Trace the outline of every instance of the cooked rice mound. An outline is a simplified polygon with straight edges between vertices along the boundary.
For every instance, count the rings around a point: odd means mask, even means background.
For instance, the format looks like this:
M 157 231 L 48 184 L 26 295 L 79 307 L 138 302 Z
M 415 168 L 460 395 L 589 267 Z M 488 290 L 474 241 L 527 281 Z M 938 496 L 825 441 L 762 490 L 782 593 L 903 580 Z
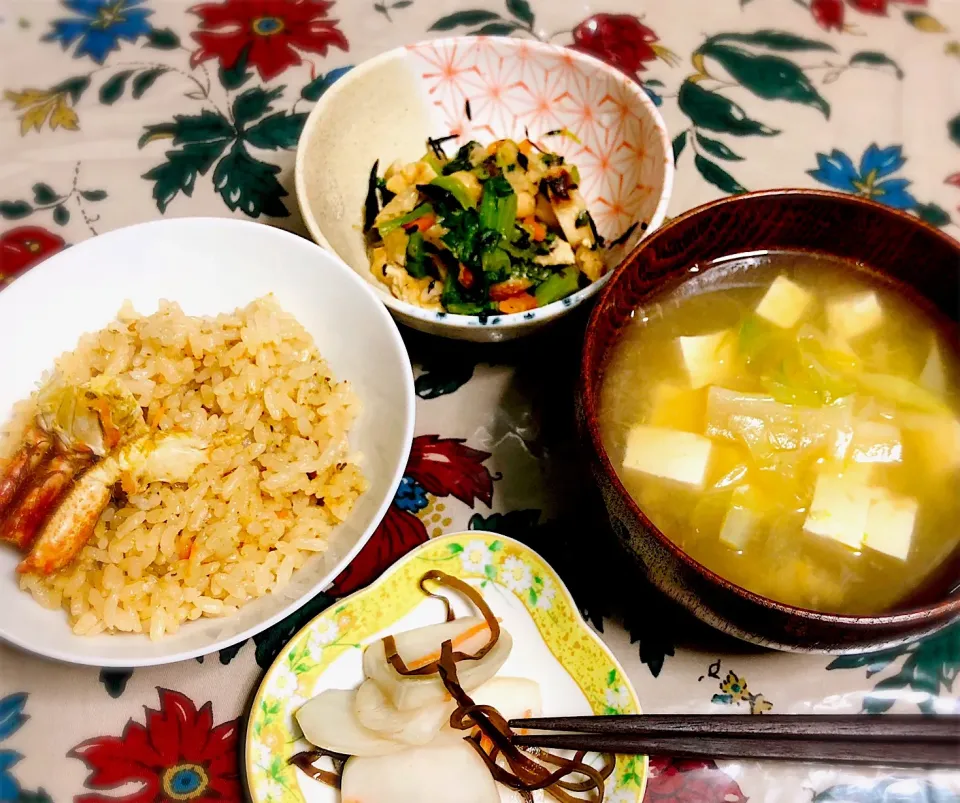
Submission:
M 348 431 L 360 408 L 347 382 L 336 382 L 309 334 L 269 296 L 231 314 L 208 317 L 187 317 L 176 304 L 163 302 L 158 312 L 144 318 L 126 304 L 114 322 L 101 331 L 84 336 L 76 349 L 57 360 L 57 371 L 77 384 L 103 372 L 118 376 L 138 399 L 153 431 L 189 431 L 217 445 L 185 486 L 152 482 L 124 501 L 115 499 L 100 518 L 93 537 L 71 565 L 48 577 L 25 575 L 19 581 L 45 607 L 66 609 L 75 633 L 147 632 L 153 640 L 176 631 L 184 621 L 230 614 L 246 602 L 281 588 L 313 554 L 325 551 L 332 528 L 344 520 L 367 485 L 354 455 L 349 452 Z M 33 412 L 26 402 L 9 428 L 21 430 Z M 18 439 L 10 437 L 1 445 L 7 455 Z

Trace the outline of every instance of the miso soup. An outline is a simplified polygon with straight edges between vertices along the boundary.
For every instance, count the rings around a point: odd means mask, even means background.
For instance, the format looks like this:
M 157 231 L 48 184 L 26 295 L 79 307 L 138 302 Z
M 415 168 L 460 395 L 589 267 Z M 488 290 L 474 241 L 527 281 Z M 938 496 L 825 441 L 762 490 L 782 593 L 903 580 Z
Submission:
M 920 588 L 951 555 L 960 541 L 960 420 L 956 330 L 859 266 L 819 255 L 786 252 L 727 259 L 636 313 L 612 351 L 601 389 L 599 421 L 606 448 L 626 488 L 655 525 L 696 560 L 723 577 L 754 592 L 795 606 L 838 613 L 869 614 L 888 610 Z

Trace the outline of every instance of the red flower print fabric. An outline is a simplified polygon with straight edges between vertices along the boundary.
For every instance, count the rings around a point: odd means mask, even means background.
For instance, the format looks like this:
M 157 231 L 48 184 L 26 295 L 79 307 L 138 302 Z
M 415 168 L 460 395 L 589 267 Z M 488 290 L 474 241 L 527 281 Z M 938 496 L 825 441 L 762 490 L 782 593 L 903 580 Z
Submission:
M 746 803 L 747 799 L 735 780 L 719 769 L 713 760 L 684 760 L 653 756 L 649 760 L 649 776 L 643 803 Z
M 425 435 L 414 439 L 406 472 L 430 494 L 437 496 L 453 496 L 465 504 L 472 506 L 476 499 L 489 506 L 492 501 L 493 490 L 492 477 L 482 464 L 490 455 L 466 446 L 462 439 L 442 439 L 435 435 Z
M 0 234 L 0 286 L 25 270 L 64 248 L 66 243 L 61 237 L 37 226 L 21 226 Z
M 844 17 L 844 11 L 843 0 L 813 0 L 810 7 L 812 15 L 820 27 L 826 30 L 838 30 L 842 29 Z
M 636 16 L 624 14 L 597 14 L 581 22 L 573 31 L 573 48 L 602 59 L 631 75 L 646 69 L 646 63 L 657 59 L 657 54 L 652 44 L 659 40 L 654 31 L 645 25 Z
M 218 59 L 223 68 L 230 69 L 242 59 L 247 66 L 256 68 L 264 82 L 276 77 L 289 68 L 302 63 L 301 51 L 325 56 L 330 46 L 335 46 L 345 51 L 349 51 L 349 43 L 335 21 L 326 18 L 333 3 L 326 0 L 227 0 L 221 3 L 206 3 L 192 7 L 190 11 L 200 17 L 200 30 L 190 35 L 200 46 L 190 59 L 193 66 L 210 59 Z
M 472 508 L 477 500 L 490 507 L 493 499 L 493 478 L 483 463 L 491 454 L 467 447 L 461 439 L 441 438 L 436 435 L 422 435 L 414 439 L 406 471 L 387 514 L 370 539 L 334 583 L 332 591 L 335 596 L 345 596 L 369 584 L 390 565 L 429 538 L 426 526 L 417 514 L 429 506 L 433 497 L 454 497 Z
M 810 9 L 813 17 L 820 27 L 826 30 L 843 30 L 845 19 L 845 0 L 811 0 Z M 891 4 L 906 6 L 923 6 L 927 5 L 927 0 L 846 0 L 846 5 L 862 13 L 877 16 L 887 16 Z
M 414 514 L 391 505 L 374 534 L 344 571 L 337 578 L 333 586 L 332 593 L 339 598 L 353 593 L 371 582 L 387 567 L 419 545 L 427 541 L 429 537 L 424 523 Z
M 160 710 L 145 709 L 145 725 L 130 719 L 121 736 L 103 736 L 90 739 L 76 746 L 68 755 L 83 761 L 90 771 L 85 785 L 95 793 L 76 796 L 75 803 L 166 803 L 174 801 L 192 801 L 196 803 L 242 801 L 238 762 L 238 719 L 214 726 L 212 705 L 209 701 L 198 710 L 191 700 L 179 692 L 159 688 Z M 137 785 L 136 790 L 122 795 L 99 794 L 129 784 Z

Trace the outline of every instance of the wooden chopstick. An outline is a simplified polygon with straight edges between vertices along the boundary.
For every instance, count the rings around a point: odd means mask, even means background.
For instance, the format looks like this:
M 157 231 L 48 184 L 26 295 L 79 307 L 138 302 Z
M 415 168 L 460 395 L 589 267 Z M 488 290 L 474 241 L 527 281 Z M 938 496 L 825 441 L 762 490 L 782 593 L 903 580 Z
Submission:
M 522 719 L 511 721 L 510 728 L 517 729 L 603 734 L 632 737 L 688 737 L 698 735 L 714 737 L 776 739 L 780 738 L 813 739 L 836 741 L 905 741 L 950 743 L 960 746 L 960 716 L 885 715 L 881 716 L 851 715 L 620 715 Z
M 690 759 L 699 758 L 777 760 L 879 765 L 924 768 L 960 768 L 960 749 L 956 743 L 942 742 L 867 741 L 839 740 L 741 738 L 694 735 L 663 737 L 646 737 L 627 734 L 579 733 L 571 734 L 517 736 L 514 740 L 517 746 L 629 754 L 648 754 Z

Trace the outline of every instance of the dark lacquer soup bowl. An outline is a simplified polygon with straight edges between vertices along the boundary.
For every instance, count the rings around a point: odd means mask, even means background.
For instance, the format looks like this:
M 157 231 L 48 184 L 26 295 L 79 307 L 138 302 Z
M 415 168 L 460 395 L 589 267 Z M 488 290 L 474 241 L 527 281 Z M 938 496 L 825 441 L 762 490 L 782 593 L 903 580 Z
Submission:
M 739 254 L 768 251 L 806 251 L 856 261 L 943 320 L 949 347 L 956 350 L 960 299 L 960 244 L 909 215 L 849 195 L 807 190 L 781 190 L 752 193 L 704 205 L 670 222 L 641 243 L 611 279 L 592 314 L 585 339 L 577 404 L 578 426 L 618 544 L 649 582 L 703 621 L 732 636 L 767 647 L 792 651 L 859 652 L 901 644 L 935 631 L 960 618 L 960 550 L 936 569 L 923 590 L 893 609 L 874 615 L 845 615 L 819 612 L 781 603 L 748 591 L 716 574 L 691 557 L 654 526 L 623 485 L 604 446 L 598 421 L 601 386 L 611 350 L 634 311 L 713 269 L 709 262 Z

